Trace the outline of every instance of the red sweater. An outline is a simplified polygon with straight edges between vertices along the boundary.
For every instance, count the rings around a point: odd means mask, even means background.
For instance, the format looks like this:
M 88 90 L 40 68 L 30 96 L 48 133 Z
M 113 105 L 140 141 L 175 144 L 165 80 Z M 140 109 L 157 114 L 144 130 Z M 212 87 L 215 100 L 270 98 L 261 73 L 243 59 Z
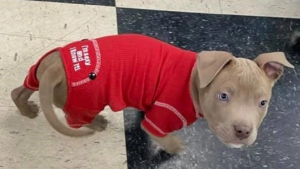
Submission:
M 42 57 L 35 65 L 31 67 L 30 72 L 24 82 L 24 86 L 32 90 L 38 90 L 38 82 L 35 75 L 37 67 L 42 59 L 48 54 L 59 49 L 65 68 L 68 88 L 67 101 L 64 109 L 69 126 L 78 128 L 85 124 L 89 124 L 98 113 L 108 104 L 113 111 L 120 111 L 127 107 L 133 107 L 145 111 L 145 118 L 142 122 L 145 127 L 153 134 L 157 136 L 164 136 L 168 133 L 178 130 L 195 122 L 197 118 L 203 115 L 197 114 L 194 108 L 189 91 L 189 83 L 192 69 L 196 61 L 196 53 L 194 52 L 183 50 L 158 40 L 142 35 L 128 34 L 102 37 L 94 40 L 87 40 L 71 43 L 61 48 L 54 49 Z

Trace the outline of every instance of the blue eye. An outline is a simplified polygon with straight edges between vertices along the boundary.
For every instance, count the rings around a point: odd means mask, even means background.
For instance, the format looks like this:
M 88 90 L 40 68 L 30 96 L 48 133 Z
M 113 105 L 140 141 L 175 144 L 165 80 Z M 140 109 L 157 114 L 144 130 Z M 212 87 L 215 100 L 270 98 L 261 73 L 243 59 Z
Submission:
M 220 93 L 219 92 L 218 97 L 221 101 L 227 101 L 228 99 L 228 95 L 225 93 Z
M 267 104 L 267 100 L 264 100 L 260 102 L 260 107 L 265 107 Z

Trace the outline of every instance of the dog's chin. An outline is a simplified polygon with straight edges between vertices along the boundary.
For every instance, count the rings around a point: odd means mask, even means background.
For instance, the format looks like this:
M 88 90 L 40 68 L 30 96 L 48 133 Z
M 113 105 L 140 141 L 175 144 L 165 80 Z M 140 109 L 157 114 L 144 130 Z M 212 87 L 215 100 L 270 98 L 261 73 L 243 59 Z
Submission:
M 256 139 L 257 133 L 258 132 L 254 131 L 253 132 L 249 138 L 241 140 L 235 137 L 232 132 L 228 132 L 230 131 L 225 127 L 219 127 L 215 129 L 217 130 L 212 130 L 220 141 L 226 146 L 229 148 L 239 148 L 248 147 L 253 144 Z
M 236 143 L 238 144 L 234 143 L 225 143 L 226 146 L 230 148 L 241 148 L 245 146 L 246 145 L 242 144 Z
M 239 141 L 226 141 L 222 139 L 219 139 L 223 144 L 229 148 L 242 148 L 246 146 L 249 146 L 247 145 L 246 144 Z
M 241 148 L 247 146 L 249 146 L 244 143 L 240 141 L 234 140 L 236 141 L 228 141 L 227 139 L 227 141 L 222 138 L 218 137 L 218 138 L 221 142 L 222 143 L 229 148 Z

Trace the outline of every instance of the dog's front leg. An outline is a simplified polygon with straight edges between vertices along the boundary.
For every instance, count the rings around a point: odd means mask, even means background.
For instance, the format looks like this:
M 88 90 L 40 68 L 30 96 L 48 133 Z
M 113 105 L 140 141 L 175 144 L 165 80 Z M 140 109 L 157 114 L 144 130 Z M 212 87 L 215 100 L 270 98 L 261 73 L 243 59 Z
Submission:
M 175 154 L 179 153 L 182 149 L 182 147 L 180 139 L 172 134 L 169 134 L 163 137 L 158 137 L 152 134 L 141 124 L 141 128 L 155 141 L 161 145 L 165 150 L 167 152 L 170 154 Z
M 17 107 L 22 115 L 30 118 L 34 118 L 37 117 L 39 110 L 39 108 L 37 104 L 31 101 L 28 101 L 28 100 L 30 97 L 34 92 L 34 91 L 24 88 L 26 87 L 21 86 L 19 87 L 14 89 L 11 93 L 11 97 L 14 103 Z

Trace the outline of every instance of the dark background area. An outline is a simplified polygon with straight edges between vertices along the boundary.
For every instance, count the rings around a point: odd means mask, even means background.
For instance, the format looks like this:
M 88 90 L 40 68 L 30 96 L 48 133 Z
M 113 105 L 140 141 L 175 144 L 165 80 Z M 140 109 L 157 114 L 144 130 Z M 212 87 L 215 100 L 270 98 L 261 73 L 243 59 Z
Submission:
M 273 96 L 267 117 L 260 129 L 256 143 L 252 146 L 248 148 L 238 149 L 230 149 L 224 146 L 209 130 L 205 120 L 200 120 L 187 128 L 182 130 L 177 133 L 182 139 L 185 145 L 184 151 L 176 156 L 171 156 L 163 152 L 153 156 L 153 151 L 149 143 L 149 139 L 140 128 L 139 124 L 142 118 L 142 113 L 130 110 L 126 110 L 124 114 L 125 120 L 126 138 L 128 163 L 129 169 L 153 168 L 160 169 L 227 169 L 231 168 L 238 169 L 261 169 L 266 168 L 270 169 L 289 168 L 297 169 L 300 168 L 300 159 L 299 154 L 300 150 L 299 103 L 298 91 L 300 90 L 300 82 L 296 73 L 299 72 L 299 60 L 298 56 L 287 55 L 290 62 L 296 67 L 295 71 L 291 69 L 286 69 L 284 75 L 275 86 L 273 92 Z M 129 9 L 125 9 L 119 8 L 117 11 L 118 30 L 119 34 L 126 33 L 139 33 L 151 36 L 185 49 L 198 52 L 204 50 L 223 50 L 231 52 L 238 57 L 255 58 L 258 54 L 266 52 L 285 51 L 285 45 L 288 41 L 293 30 L 300 26 L 300 20 L 296 19 L 241 16 L 186 13 L 147 10 Z

